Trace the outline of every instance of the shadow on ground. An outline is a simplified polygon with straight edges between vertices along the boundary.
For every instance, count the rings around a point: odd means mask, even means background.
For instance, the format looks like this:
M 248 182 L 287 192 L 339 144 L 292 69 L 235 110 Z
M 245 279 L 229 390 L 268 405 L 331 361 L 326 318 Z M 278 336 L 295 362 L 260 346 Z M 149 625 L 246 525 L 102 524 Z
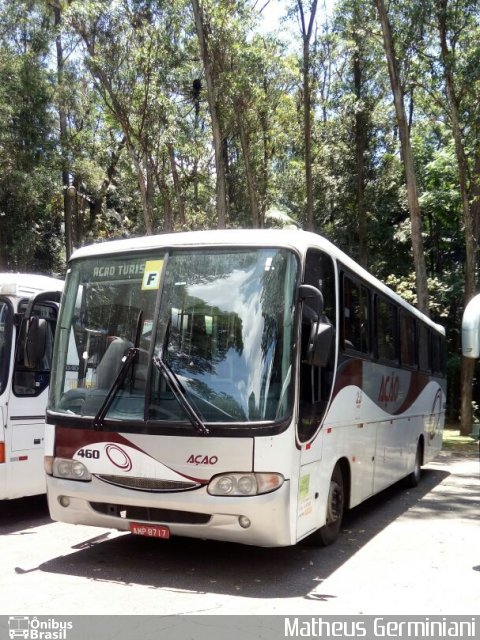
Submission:
M 286 598 L 299 597 L 327 600 L 335 596 L 319 593 L 322 582 L 393 521 L 420 502 L 429 492 L 449 475 L 445 470 L 426 469 L 418 487 L 406 491 L 400 482 L 347 513 L 341 534 L 335 545 L 325 548 L 314 547 L 306 540 L 294 547 L 269 549 L 183 538 L 173 538 L 166 542 L 127 534 L 109 538 L 108 532 L 74 546 L 72 554 L 54 558 L 34 568 L 16 568 L 18 574 L 39 570 L 45 572 L 70 575 L 96 580 L 127 585 L 140 585 L 172 591 L 232 595 L 255 598 Z
M 51 522 L 48 509 L 47 501 L 45 495 L 41 495 L 12 500 L 0 501 L 0 535 L 27 535 L 32 528 Z

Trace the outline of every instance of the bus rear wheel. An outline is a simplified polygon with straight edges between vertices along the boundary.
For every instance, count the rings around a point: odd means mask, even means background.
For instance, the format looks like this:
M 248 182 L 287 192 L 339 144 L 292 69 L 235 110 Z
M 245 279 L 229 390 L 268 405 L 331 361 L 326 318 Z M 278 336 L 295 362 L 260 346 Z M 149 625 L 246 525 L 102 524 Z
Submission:
M 337 463 L 331 478 L 327 503 L 326 522 L 314 535 L 315 541 L 322 546 L 327 546 L 333 543 L 337 538 L 341 528 L 342 521 L 344 510 L 345 496 L 343 475 L 340 467 Z
M 415 461 L 413 471 L 407 476 L 406 481 L 407 487 L 414 488 L 419 484 L 421 477 L 421 467 L 423 459 L 423 445 L 420 439 L 417 445 Z

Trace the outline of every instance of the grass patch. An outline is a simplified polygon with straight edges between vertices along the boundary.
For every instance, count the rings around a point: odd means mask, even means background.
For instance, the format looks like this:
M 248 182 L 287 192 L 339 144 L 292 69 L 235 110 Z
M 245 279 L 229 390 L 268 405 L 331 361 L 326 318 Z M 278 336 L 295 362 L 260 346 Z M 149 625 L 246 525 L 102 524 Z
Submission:
M 474 453 L 478 451 L 478 440 L 470 436 L 466 436 L 460 435 L 460 430 L 449 428 L 444 430 L 443 435 L 443 449 L 453 451 L 460 453 Z

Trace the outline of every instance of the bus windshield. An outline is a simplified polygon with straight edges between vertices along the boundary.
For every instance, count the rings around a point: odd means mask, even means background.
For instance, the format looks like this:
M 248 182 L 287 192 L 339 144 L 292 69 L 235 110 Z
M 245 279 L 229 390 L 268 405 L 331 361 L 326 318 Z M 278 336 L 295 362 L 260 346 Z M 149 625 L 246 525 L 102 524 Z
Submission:
M 70 268 L 59 320 L 49 411 L 87 418 L 100 429 L 109 421 L 192 422 L 191 415 L 197 416 L 201 423 L 246 423 L 280 420 L 292 411 L 292 372 L 294 333 L 294 294 L 298 271 L 297 259 L 290 250 L 273 248 L 223 249 L 210 248 L 118 255 L 104 255 L 73 261 Z

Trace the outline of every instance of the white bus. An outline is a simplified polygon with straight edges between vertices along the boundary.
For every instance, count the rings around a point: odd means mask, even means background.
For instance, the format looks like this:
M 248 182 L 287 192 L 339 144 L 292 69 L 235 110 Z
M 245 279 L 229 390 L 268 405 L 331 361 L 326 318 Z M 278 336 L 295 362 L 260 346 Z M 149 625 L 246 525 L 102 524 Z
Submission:
M 60 294 L 63 287 L 63 281 L 40 275 L 28 274 L 0 273 L 0 494 L 0 500 L 12 499 L 30 495 L 45 493 L 46 487 L 43 463 L 44 451 L 45 412 L 48 391 L 53 344 Z
M 470 300 L 465 309 L 462 319 L 462 356 L 469 358 L 476 359 L 480 358 L 480 294 L 478 294 Z
M 441 445 L 445 405 L 444 330 L 409 305 L 321 236 L 298 230 L 235 230 L 183 233 L 112 242 L 78 249 L 69 264 L 56 339 L 47 420 L 46 459 L 48 502 L 53 520 L 102 526 L 159 538 L 179 535 L 265 546 L 288 546 L 312 534 L 322 545 L 333 542 L 340 529 L 343 512 L 406 476 L 413 485 L 419 481 L 421 465 L 434 457 Z

